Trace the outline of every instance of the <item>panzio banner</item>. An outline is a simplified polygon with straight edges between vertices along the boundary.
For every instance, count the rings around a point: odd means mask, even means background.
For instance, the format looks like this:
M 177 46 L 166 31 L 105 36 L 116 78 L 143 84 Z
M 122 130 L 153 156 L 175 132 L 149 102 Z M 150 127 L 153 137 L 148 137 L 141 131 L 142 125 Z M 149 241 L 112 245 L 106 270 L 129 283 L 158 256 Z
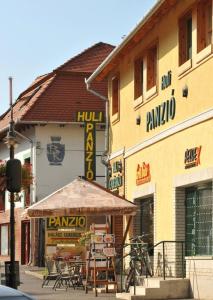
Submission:
M 84 175 L 86 179 L 91 181 L 96 180 L 96 123 L 103 123 L 104 121 L 104 117 L 103 112 L 88 112 L 80 111 L 82 112 L 77 112 L 77 122 L 82 122 L 84 123 L 85 143 L 84 141 L 85 155 L 85 171 Z

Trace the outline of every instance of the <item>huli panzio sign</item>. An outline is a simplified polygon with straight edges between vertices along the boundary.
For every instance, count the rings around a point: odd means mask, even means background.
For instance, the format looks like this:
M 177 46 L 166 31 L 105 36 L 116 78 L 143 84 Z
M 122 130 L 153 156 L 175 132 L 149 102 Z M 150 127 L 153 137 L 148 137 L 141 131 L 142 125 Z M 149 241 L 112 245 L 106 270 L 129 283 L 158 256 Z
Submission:
M 80 111 L 78 112 L 77 113 L 77 122 L 83 122 L 84 124 L 84 133 L 85 137 L 84 142 L 85 162 L 84 175 L 86 179 L 91 181 L 96 179 L 96 123 L 103 123 L 104 121 L 104 116 L 103 112 L 96 112 Z

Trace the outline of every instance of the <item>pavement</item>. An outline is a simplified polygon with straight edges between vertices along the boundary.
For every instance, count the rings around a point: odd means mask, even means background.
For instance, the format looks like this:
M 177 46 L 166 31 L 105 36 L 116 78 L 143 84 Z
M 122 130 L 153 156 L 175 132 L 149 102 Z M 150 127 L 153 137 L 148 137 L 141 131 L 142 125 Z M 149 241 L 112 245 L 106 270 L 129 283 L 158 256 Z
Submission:
M 31 267 L 25 267 L 21 266 L 20 271 L 20 275 L 21 285 L 17 288 L 20 290 L 28 294 L 33 296 L 36 300 L 50 300 L 48 299 L 55 300 L 90 300 L 99 300 L 97 299 L 104 300 L 114 300 L 116 299 L 115 294 L 112 294 L 100 293 L 98 295 L 96 298 L 93 291 L 89 291 L 87 295 L 85 292 L 82 288 L 76 289 L 70 288 L 69 287 L 67 291 L 63 290 L 59 290 L 55 291 L 50 288 L 43 288 L 41 287 L 42 283 L 42 280 L 37 277 L 25 273 L 25 271 L 29 271 Z

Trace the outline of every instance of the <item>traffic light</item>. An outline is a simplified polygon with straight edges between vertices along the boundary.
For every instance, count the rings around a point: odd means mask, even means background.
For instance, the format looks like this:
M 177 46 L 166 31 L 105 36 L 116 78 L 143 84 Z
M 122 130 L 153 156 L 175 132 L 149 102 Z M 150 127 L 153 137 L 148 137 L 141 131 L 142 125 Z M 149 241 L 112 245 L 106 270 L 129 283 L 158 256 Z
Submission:
M 17 193 L 21 191 L 21 187 L 22 175 L 21 161 L 17 159 L 11 159 L 7 161 L 6 166 L 7 187 L 7 190 L 10 192 Z

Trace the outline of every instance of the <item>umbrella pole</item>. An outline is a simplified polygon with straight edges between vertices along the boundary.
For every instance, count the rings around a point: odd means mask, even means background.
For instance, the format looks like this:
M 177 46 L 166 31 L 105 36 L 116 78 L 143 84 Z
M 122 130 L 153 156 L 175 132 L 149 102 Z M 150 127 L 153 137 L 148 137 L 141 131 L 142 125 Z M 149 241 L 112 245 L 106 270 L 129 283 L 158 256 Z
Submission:
M 128 220 L 128 221 L 125 232 L 123 237 L 122 246 L 124 245 L 128 232 L 131 224 L 132 218 L 132 216 L 130 216 Z

